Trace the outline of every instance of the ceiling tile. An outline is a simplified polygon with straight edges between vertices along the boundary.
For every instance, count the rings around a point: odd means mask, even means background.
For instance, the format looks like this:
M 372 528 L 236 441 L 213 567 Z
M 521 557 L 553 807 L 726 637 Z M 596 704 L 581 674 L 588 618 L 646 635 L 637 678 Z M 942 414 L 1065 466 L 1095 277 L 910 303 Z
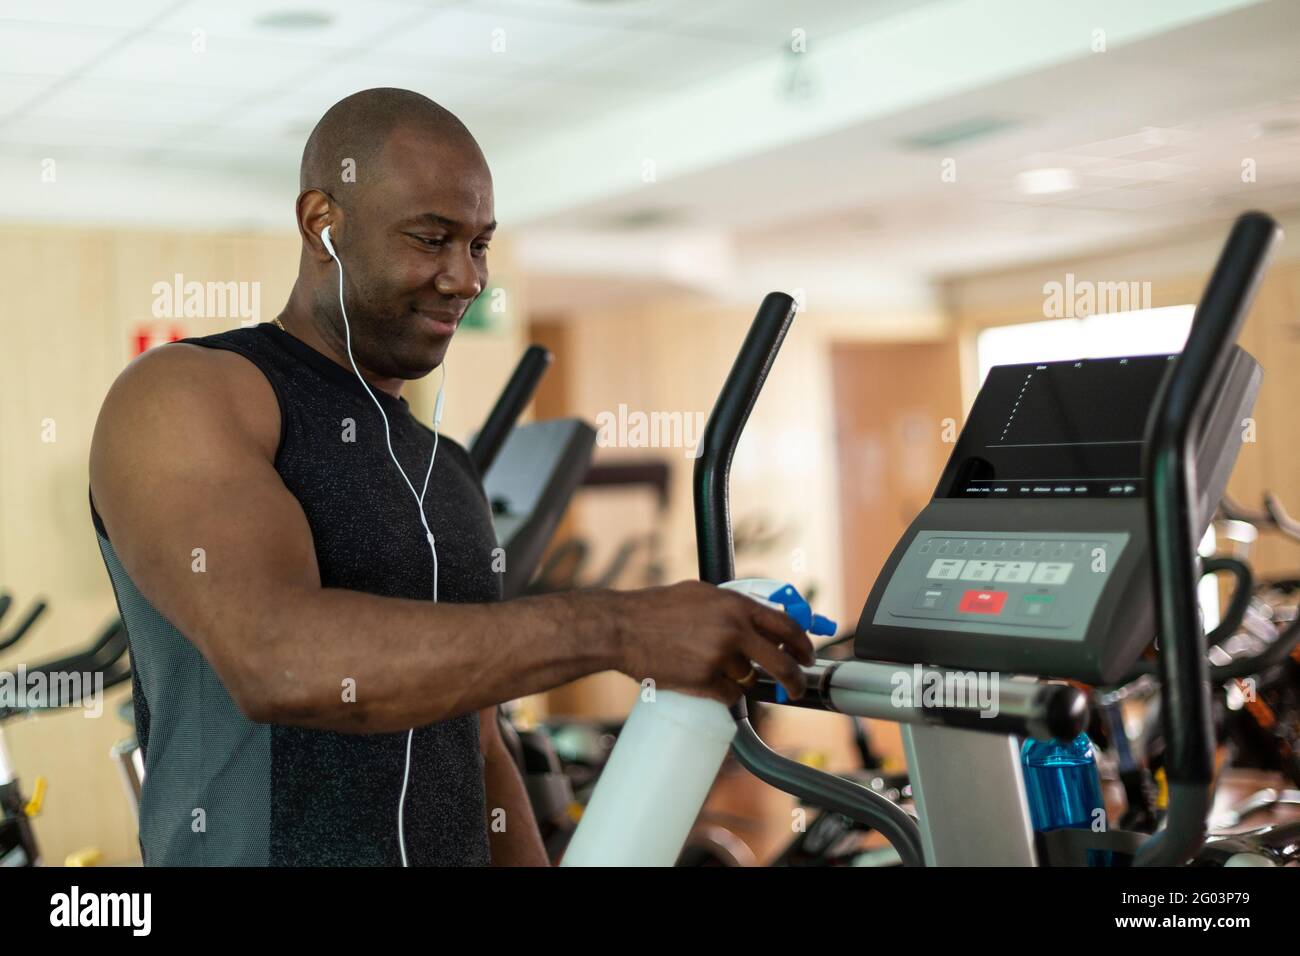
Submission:
M 42 147 L 75 149 L 81 146 L 141 149 L 150 148 L 185 129 L 184 124 L 164 121 L 126 123 L 109 119 L 89 119 L 71 123 L 63 119 L 32 115 L 25 115 L 5 124 L 0 130 L 0 143 L 24 143 Z
M 8 21 L 0 21 L 0 68 L 4 73 L 54 76 L 67 74 L 80 68 L 111 47 L 128 33 L 126 29 L 75 27 Z
M 198 87 L 218 87 L 230 90 L 272 90 L 288 79 L 322 69 L 328 58 L 303 48 L 287 48 L 282 44 L 267 41 L 235 40 L 211 34 L 197 39 L 192 33 L 165 33 L 151 31 L 136 37 L 85 72 L 85 77 L 90 80 L 151 82 L 156 85 L 179 84 Z
M 362 90 L 380 87 L 393 87 L 411 90 L 427 96 L 454 112 L 464 120 L 475 105 L 507 99 L 512 84 L 506 79 L 475 76 L 466 72 L 450 73 L 387 67 L 380 63 L 345 61 L 326 77 L 302 83 L 279 95 L 262 97 L 221 120 L 224 129 L 248 132 L 283 134 L 293 137 L 299 152 L 307 135 L 327 109 L 345 97 Z
M 647 32 L 619 45 L 591 50 L 579 59 L 572 59 L 555 73 L 559 78 L 574 79 L 589 77 L 597 83 L 608 77 L 621 77 L 624 81 L 642 86 L 652 92 L 662 92 L 707 79 L 758 60 L 780 55 L 777 48 L 765 49 L 757 45 L 653 32 Z
M 459 105 L 483 100 L 507 93 L 515 86 L 510 73 L 498 74 L 468 68 L 457 63 L 407 55 L 391 56 L 369 55 L 342 63 L 335 74 L 307 84 L 314 90 L 319 90 L 332 102 L 358 90 L 385 86 L 414 90 L 453 110 Z
M 190 168 L 238 168 L 263 171 L 285 170 L 296 171 L 299 166 L 302 148 L 302 140 L 291 141 L 288 137 L 263 137 L 251 140 L 221 135 L 218 131 L 210 130 L 196 136 L 173 140 L 151 152 L 151 158 L 156 162 Z
M 155 123 L 160 120 L 183 126 L 206 121 L 238 101 L 241 94 L 236 90 L 171 85 L 163 86 L 148 83 L 75 81 L 40 101 L 38 112 L 41 117 L 56 120 L 100 120 L 128 123 Z
M 477 104 L 478 113 L 489 117 L 496 116 L 536 115 L 547 120 L 582 120 L 603 112 L 624 108 L 631 103 L 626 89 L 612 84 L 590 84 L 544 75 L 514 81 L 507 91 Z
M 633 26 L 675 19 L 681 11 L 698 5 L 696 0 L 473 0 L 471 7 L 474 11 L 484 11 L 494 14 L 507 14 L 528 18 L 593 25 L 618 26 Z
M 306 4 L 269 5 L 263 0 L 192 0 L 154 25 L 156 30 L 188 35 L 196 28 L 205 30 L 210 37 L 273 43 L 293 47 L 344 49 L 356 47 L 386 30 L 433 15 L 435 5 L 419 6 L 387 0 L 366 0 L 365 4 L 350 0 L 312 0 Z M 276 26 L 263 22 L 266 17 L 277 15 L 318 16 L 324 21 L 320 25 Z
M 8 114 L 37 99 L 56 82 L 57 78 L 49 77 L 13 76 L 0 74 L 0 125 Z
M 60 0 L 54 3 L 47 0 L 6 0 L 3 12 L 4 19 L 56 24 L 118 28 L 124 31 L 141 27 L 168 8 L 177 6 L 176 0 L 135 0 L 131 3 L 113 3 L 100 0 Z M 4 23 L 3 30 L 9 29 L 10 24 Z
M 794 29 L 803 29 L 809 39 L 824 37 L 928 5 L 939 0 L 872 0 L 868 3 L 854 0 L 801 0 L 797 4 L 785 0 L 713 0 L 707 3 L 695 3 L 683 8 L 673 25 L 675 30 L 707 32 L 717 36 L 742 39 L 778 48 L 789 45 Z
M 122 188 L 127 191 L 138 188 L 142 181 L 147 181 L 147 174 L 137 165 L 146 159 L 149 151 L 135 146 L 79 144 L 75 146 L 51 146 L 38 144 L 9 144 L 0 133 L 0 146 L 8 157 L 25 158 L 33 172 L 33 179 L 39 181 L 45 168 L 44 160 L 54 158 L 56 178 L 48 187 L 56 189 L 58 184 L 83 182 L 87 181 L 102 182 L 106 175 L 122 176 Z
M 554 22 L 483 11 L 458 9 L 441 12 L 422 23 L 382 42 L 376 51 L 384 55 L 416 57 L 436 69 L 443 61 L 462 62 L 500 75 L 545 63 L 635 35 L 630 31 L 619 27 Z

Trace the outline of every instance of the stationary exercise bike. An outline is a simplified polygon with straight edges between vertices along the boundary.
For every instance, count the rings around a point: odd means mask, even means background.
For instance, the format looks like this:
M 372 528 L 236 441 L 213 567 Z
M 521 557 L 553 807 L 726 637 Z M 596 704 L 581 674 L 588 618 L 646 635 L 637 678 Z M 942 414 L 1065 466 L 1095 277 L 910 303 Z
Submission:
M 1181 354 L 997 367 L 987 377 L 932 499 L 899 541 L 869 595 L 855 632 L 854 661 L 822 661 L 804 670 L 809 692 L 792 702 L 769 676 L 760 674 L 749 700 L 822 709 L 900 722 L 917 817 L 862 784 L 811 769 L 774 753 L 752 730 L 744 700 L 731 710 L 731 750 L 743 766 L 772 786 L 881 832 L 905 865 L 1085 865 L 1099 852 L 1116 865 L 1172 865 L 1190 862 L 1204 849 L 1214 767 L 1205 646 L 1196 589 L 1202 571 L 1196 548 L 1226 485 L 1261 378 L 1259 364 L 1234 344 L 1278 230 L 1271 218 L 1254 212 L 1237 220 L 1207 286 Z M 1073 740 L 1088 724 L 1087 695 L 1064 679 L 1105 686 L 1128 674 L 1156 634 L 1169 802 L 1163 829 L 1154 834 L 1104 827 L 1033 830 L 1020 759 L 1021 738 Z M 672 862 L 702 790 L 677 776 L 678 798 L 654 785 L 674 768 L 655 764 L 654 707 L 680 702 L 661 691 L 656 702 L 638 702 L 646 735 L 621 737 L 563 862 L 570 866 Z M 700 578 L 722 586 L 733 578 L 727 481 L 731 455 L 795 312 L 791 298 L 774 292 L 765 299 L 708 422 L 694 480 Z M 907 683 L 958 691 L 978 678 L 996 683 L 996 707 L 951 693 L 899 700 L 896 692 Z M 707 721 L 710 734 L 723 733 L 715 713 Z M 1261 851 L 1256 862 L 1277 861 Z
M 1268 512 L 1248 513 L 1226 497 L 1221 503 L 1215 529 L 1220 552 L 1202 562 L 1204 572 L 1228 572 L 1234 580 L 1234 590 L 1218 625 L 1205 637 L 1217 762 L 1216 787 L 1237 771 L 1267 771 L 1283 779 L 1276 785 L 1264 786 L 1211 817 L 1211 831 L 1239 827 L 1249 816 L 1287 804 L 1300 805 L 1300 791 L 1280 789 L 1283 781 L 1300 787 L 1300 622 L 1291 578 L 1257 580 L 1248 563 L 1251 545 L 1271 520 Z M 1120 822 L 1123 827 L 1152 831 L 1163 819 L 1161 792 L 1165 743 L 1159 714 L 1162 702 L 1153 658 L 1144 658 L 1118 686 L 1094 690 L 1094 722 L 1089 735 L 1112 755 L 1128 806 Z M 1140 705 L 1141 723 L 1132 740 L 1125 731 L 1122 708 Z M 1266 496 L 1273 509 L 1285 513 L 1274 497 Z
M 81 706 L 90 695 L 121 684 L 130 678 L 127 638 L 121 620 L 114 618 L 89 645 L 71 654 L 22 667 L 28 683 L 45 688 L 39 699 L 28 699 L 24 688 L 23 699 L 0 703 L 0 867 L 38 866 L 43 861 L 30 820 L 39 812 L 44 799 L 45 780 L 38 776 L 30 796 L 24 794 L 4 741 L 4 724 L 10 720 Z M 29 634 L 32 627 L 48 608 L 44 601 L 36 601 L 14 628 L 0 639 L 0 650 L 12 647 Z M 0 594 L 0 619 L 10 607 L 11 598 Z

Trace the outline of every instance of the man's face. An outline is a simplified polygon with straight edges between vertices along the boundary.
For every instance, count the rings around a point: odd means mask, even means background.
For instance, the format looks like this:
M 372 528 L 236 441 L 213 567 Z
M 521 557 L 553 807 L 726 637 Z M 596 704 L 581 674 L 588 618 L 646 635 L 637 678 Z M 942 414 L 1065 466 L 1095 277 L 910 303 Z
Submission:
M 422 377 L 442 363 L 452 337 L 470 303 L 485 289 L 488 279 L 487 250 L 495 228 L 492 180 L 479 152 L 472 146 L 441 142 L 419 132 L 399 129 L 392 134 L 371 171 L 357 166 L 357 182 L 340 188 L 357 190 L 345 203 L 345 227 L 335 245 L 345 271 L 344 289 L 354 354 L 358 364 L 379 376 L 410 380 Z M 336 284 L 325 299 L 337 298 Z

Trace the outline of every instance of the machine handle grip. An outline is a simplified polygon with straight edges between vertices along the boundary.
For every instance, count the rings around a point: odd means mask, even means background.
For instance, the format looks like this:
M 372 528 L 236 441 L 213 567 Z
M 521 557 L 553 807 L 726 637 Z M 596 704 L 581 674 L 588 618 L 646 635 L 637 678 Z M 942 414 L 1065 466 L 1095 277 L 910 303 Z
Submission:
M 28 631 L 47 609 L 47 603 L 39 599 L 32 606 L 25 617 L 15 626 L 12 632 L 5 636 L 0 636 L 0 650 L 4 650 L 15 644 L 25 636 Z
M 1138 865 L 1180 865 L 1190 858 L 1204 841 L 1209 785 L 1214 775 L 1214 745 L 1206 659 L 1196 591 L 1200 575 L 1197 548 L 1200 530 L 1196 525 L 1196 442 L 1208 409 L 1215 400 L 1235 342 L 1264 271 L 1268 255 L 1280 232 L 1276 223 L 1264 213 L 1252 212 L 1237 218 L 1195 313 L 1187 341 L 1162 385 L 1148 419 L 1142 472 L 1148 491 L 1148 516 L 1157 630 L 1162 639 L 1159 664 L 1166 749 L 1165 762 L 1171 793 L 1166 828 L 1145 844 L 1134 862 Z
M 938 709 L 936 722 L 946 726 L 1027 737 L 1045 741 L 1056 740 L 1067 743 L 1073 740 L 1086 730 L 1090 712 L 1088 696 L 1082 689 L 1071 685 L 1046 683 L 1038 685 L 1037 691 L 1024 708 L 1003 708 L 995 717 L 986 717 L 976 708 L 970 706 Z
M 1026 682 L 1007 679 L 1010 675 L 999 675 L 992 707 L 988 709 L 973 693 L 966 703 L 930 706 L 899 697 L 900 681 L 911 682 L 914 671 L 907 665 L 862 661 L 820 660 L 802 669 L 807 690 L 802 698 L 792 701 L 771 675 L 756 667 L 757 680 L 748 697 L 763 702 L 825 710 L 904 723 L 937 725 L 1002 734 L 1011 734 L 1043 740 L 1071 741 L 1088 728 L 1090 710 L 1088 693 L 1071 684 Z M 921 673 L 922 683 L 933 680 L 939 686 L 949 686 L 948 672 L 941 668 L 924 667 Z
M 729 471 L 734 452 L 753 406 L 759 395 L 795 313 L 794 300 L 785 293 L 771 292 L 764 298 L 712 410 L 700 444 L 701 451 L 694 468 L 694 496 L 697 551 L 700 580 L 717 585 L 735 578 L 729 503 Z
M 480 476 L 485 476 L 491 467 L 507 437 L 531 399 L 537 387 L 553 360 L 552 352 L 543 347 L 532 344 L 524 353 L 484 424 L 472 442 L 469 454 Z

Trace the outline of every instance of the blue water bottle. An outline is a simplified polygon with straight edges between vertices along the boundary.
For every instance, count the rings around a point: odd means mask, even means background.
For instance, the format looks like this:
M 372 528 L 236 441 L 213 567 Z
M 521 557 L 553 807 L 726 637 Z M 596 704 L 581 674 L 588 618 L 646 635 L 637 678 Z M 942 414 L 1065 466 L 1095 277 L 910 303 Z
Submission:
M 1021 751 L 1023 774 L 1033 828 L 1038 833 L 1066 827 L 1093 829 L 1095 821 L 1105 827 L 1105 811 L 1094 747 L 1086 733 L 1081 733 L 1071 742 L 1026 740 Z M 1110 852 L 1089 850 L 1087 857 L 1088 866 L 1109 866 Z

